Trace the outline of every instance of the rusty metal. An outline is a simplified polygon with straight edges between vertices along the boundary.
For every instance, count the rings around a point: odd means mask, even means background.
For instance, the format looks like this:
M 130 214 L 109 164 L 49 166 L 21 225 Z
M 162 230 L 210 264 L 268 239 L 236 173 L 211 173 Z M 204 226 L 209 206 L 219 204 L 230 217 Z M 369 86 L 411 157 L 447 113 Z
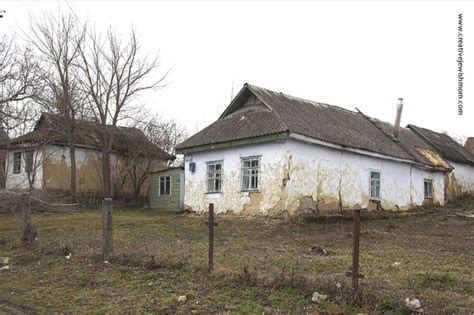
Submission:
M 209 234 L 209 242 L 208 265 L 209 271 L 210 273 L 213 269 L 214 264 L 213 260 L 214 250 L 213 246 L 214 236 L 214 204 L 210 202 L 209 207 L 209 216 L 208 220 Z
M 360 210 L 354 210 L 354 214 L 353 237 L 353 242 L 352 265 L 352 270 L 351 274 L 352 278 L 352 285 L 354 293 L 358 299 L 359 294 L 359 279 L 361 276 L 359 273 L 359 254 L 360 248 L 359 244 L 360 236 Z

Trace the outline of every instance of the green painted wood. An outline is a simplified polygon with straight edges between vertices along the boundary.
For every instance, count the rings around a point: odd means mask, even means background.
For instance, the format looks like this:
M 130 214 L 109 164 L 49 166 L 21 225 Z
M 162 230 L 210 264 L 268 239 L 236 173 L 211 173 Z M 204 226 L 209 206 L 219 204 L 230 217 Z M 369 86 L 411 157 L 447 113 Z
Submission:
M 184 171 L 180 168 L 176 168 L 172 169 L 165 170 L 151 174 L 150 191 L 149 201 L 151 209 L 156 209 L 161 211 L 165 211 L 176 212 L 180 210 L 180 186 L 185 184 L 181 183 L 180 176 Z M 160 176 L 170 176 L 171 180 L 170 195 L 160 195 Z

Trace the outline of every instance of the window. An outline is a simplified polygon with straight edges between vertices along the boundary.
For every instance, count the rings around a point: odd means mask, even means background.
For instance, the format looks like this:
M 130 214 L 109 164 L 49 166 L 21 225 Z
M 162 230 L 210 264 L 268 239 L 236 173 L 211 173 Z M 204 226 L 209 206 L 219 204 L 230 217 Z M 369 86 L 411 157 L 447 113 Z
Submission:
M 167 195 L 171 195 L 171 177 L 169 176 L 161 176 L 160 179 L 160 195 L 162 196 Z
M 380 185 L 381 187 L 380 172 L 378 171 L 371 171 L 370 176 L 370 199 L 376 200 L 380 200 Z
M 210 193 L 217 192 L 221 192 L 222 186 L 222 162 L 208 162 L 207 165 L 207 192 Z
M 21 172 L 21 152 L 15 152 L 13 156 L 13 173 L 16 174 L 20 174 Z
M 259 184 L 260 162 L 260 157 L 251 157 L 249 158 L 243 158 L 241 163 L 241 189 L 244 191 L 255 191 L 259 189 Z
M 33 171 L 33 150 L 27 150 L 25 155 L 26 155 L 25 171 L 28 172 L 28 173 Z
M 424 179 L 424 194 L 425 198 L 433 198 L 433 191 L 432 180 L 428 179 Z

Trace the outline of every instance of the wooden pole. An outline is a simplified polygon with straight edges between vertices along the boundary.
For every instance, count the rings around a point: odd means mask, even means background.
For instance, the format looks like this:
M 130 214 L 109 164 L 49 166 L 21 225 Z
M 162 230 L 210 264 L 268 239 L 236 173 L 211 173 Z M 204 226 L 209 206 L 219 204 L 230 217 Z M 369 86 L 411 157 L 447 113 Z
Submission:
M 359 295 L 359 254 L 360 246 L 359 248 L 360 232 L 360 210 L 354 210 L 354 214 L 353 237 L 353 243 L 352 266 L 352 283 L 353 289 L 357 299 Z
M 102 204 L 102 213 L 103 235 L 103 257 L 104 261 L 108 261 L 109 255 L 113 250 L 113 229 L 112 218 L 113 204 L 111 198 L 104 198 Z
M 214 264 L 213 260 L 213 256 L 214 250 L 213 251 L 214 231 L 214 204 L 210 202 L 209 207 L 209 216 L 208 220 L 209 234 L 209 242 L 208 263 L 209 271 L 210 273 L 213 269 Z
M 30 201 L 31 201 L 29 193 L 21 193 L 21 202 L 22 224 L 22 239 L 24 244 L 28 246 L 33 244 L 36 236 L 36 232 L 31 222 L 30 207 Z

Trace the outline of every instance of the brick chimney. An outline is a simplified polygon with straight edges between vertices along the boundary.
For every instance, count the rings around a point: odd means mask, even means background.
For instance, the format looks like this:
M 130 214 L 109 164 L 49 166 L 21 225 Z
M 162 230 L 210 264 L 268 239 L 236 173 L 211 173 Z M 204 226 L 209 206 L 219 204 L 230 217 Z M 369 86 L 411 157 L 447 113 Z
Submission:
M 470 154 L 474 156 L 474 137 L 468 137 L 464 145 L 465 150 L 469 152 Z

